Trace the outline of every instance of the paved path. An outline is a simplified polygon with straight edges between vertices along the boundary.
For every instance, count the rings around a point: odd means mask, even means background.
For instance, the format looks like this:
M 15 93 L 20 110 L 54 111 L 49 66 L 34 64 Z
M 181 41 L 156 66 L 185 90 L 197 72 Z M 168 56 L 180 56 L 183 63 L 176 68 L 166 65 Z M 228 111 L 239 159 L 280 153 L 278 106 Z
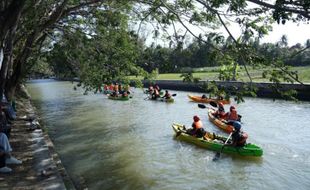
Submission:
M 8 165 L 8 167 L 12 168 L 13 172 L 9 174 L 0 174 L 0 189 L 51 189 L 55 190 L 70 189 L 75 189 L 69 177 L 64 169 L 51 141 L 47 134 L 43 132 L 39 125 L 36 125 L 31 128 L 31 122 L 23 117 L 24 116 L 36 118 L 34 109 L 31 105 L 29 100 L 23 99 L 17 102 L 17 119 L 13 124 L 11 134 L 10 143 L 13 149 L 12 155 L 23 162 L 21 165 Z

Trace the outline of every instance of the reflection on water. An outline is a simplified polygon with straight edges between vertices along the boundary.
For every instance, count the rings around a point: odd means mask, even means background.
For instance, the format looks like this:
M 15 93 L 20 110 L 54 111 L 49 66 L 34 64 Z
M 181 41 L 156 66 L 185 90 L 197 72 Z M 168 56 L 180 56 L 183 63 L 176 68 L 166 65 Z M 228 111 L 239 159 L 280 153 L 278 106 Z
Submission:
M 187 92 L 176 91 L 175 103 L 169 104 L 144 100 L 145 96 L 140 89 L 134 89 L 133 99 L 125 102 L 109 100 L 105 95 L 97 94 L 82 95 L 82 91 L 74 91 L 72 82 L 42 82 L 28 83 L 28 88 L 34 102 L 38 109 L 66 169 L 77 185 L 82 182 L 90 189 L 230 189 L 287 189 L 291 188 L 304 189 L 310 189 L 310 150 L 309 146 L 310 142 L 310 104 L 306 102 L 299 102 L 273 101 L 269 99 L 246 99 L 246 102 L 237 106 L 239 113 L 243 115 L 243 128 L 249 135 L 249 142 L 257 144 L 264 149 L 264 156 L 260 159 L 247 159 L 223 154 L 218 162 L 212 162 L 215 152 L 203 149 L 187 143 L 174 140 L 171 125 L 174 122 L 182 123 L 188 126 L 192 123 L 192 115 L 199 115 L 203 122 L 206 129 L 218 133 L 223 133 L 208 121 L 206 109 L 199 109 L 196 103 L 190 102 L 187 97 Z

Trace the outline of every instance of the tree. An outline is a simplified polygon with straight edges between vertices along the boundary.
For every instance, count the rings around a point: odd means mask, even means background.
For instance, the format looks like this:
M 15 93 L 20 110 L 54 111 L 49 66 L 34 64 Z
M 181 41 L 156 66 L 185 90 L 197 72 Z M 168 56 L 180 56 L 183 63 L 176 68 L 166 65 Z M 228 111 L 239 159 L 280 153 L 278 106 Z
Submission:
M 310 21 L 308 0 L 293 1 L 285 0 L 278 0 L 273 4 L 267 3 L 270 1 L 252 0 L 225 0 L 221 1 L 215 0 L 206 1 L 198 0 L 184 0 L 180 1 L 158 0 L 147 1 L 143 0 L 136 1 L 90 0 L 77 1 L 73 0 L 65 0 L 59 1 L 53 0 L 39 1 L 33 0 L 29 1 L 21 0 L 2 0 L 0 6 L 0 39 L 1 45 L 0 52 L 5 52 L 1 68 L 0 92 L 1 96 L 5 85 L 5 93 L 9 99 L 13 98 L 15 89 L 27 72 L 33 67 L 34 59 L 46 46 L 48 41 L 58 42 L 66 32 L 76 36 L 76 30 L 82 32 L 84 36 L 95 39 L 96 33 L 93 31 L 101 31 L 106 36 L 105 29 L 112 31 L 118 29 L 118 13 L 128 17 L 126 25 L 134 20 L 153 23 L 155 28 L 154 32 L 156 35 L 161 31 L 168 33 L 167 26 L 172 25 L 175 31 L 173 35 L 166 35 L 175 45 L 179 52 L 183 52 L 185 35 L 189 33 L 212 49 L 212 57 L 222 57 L 221 62 L 225 64 L 233 64 L 242 66 L 247 71 L 247 67 L 261 65 L 274 67 L 292 80 L 298 81 L 296 73 L 290 71 L 281 64 L 279 60 L 269 60 L 258 55 L 250 42 L 268 33 L 271 17 L 278 22 L 284 23 L 288 20 L 299 22 Z M 219 26 L 224 26 L 231 38 L 234 44 L 221 48 L 225 45 L 214 44 L 207 40 L 212 32 L 206 32 L 200 35 L 194 34 L 190 29 L 189 25 L 202 26 L 214 29 Z M 116 48 L 116 44 L 123 45 L 122 50 L 131 49 L 130 35 L 125 37 L 124 33 L 130 33 L 127 27 L 123 27 L 123 32 L 119 31 L 112 38 L 111 46 Z M 232 19 L 242 27 L 243 34 L 236 39 L 231 33 L 224 18 Z M 116 57 L 123 56 L 130 56 L 125 63 L 131 67 L 135 61 L 133 53 L 114 52 L 111 48 L 111 52 L 116 53 Z M 106 26 L 101 30 L 97 30 L 99 14 L 102 20 L 108 19 L 109 23 L 102 23 L 101 26 Z M 89 80 L 87 76 L 84 82 L 92 88 L 98 80 Z M 177 21 L 183 26 L 186 32 L 181 34 L 176 28 Z M 107 78 L 112 78 L 120 72 L 111 72 Z M 223 38 L 221 34 L 214 34 L 215 39 Z M 257 7 L 248 6 L 248 3 L 255 3 Z M 103 44 L 97 44 L 97 46 L 104 49 Z M 251 81 L 251 75 L 247 72 L 248 76 Z M 115 24 L 112 28 L 110 24 Z M 133 67 L 137 72 L 137 67 Z

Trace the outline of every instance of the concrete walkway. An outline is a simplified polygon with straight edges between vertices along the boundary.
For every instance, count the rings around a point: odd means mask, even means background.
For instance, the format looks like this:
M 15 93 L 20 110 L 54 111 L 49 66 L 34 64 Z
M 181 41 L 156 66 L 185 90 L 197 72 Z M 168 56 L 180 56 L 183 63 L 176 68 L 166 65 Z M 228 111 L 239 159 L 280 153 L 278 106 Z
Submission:
M 23 162 L 21 165 L 8 165 L 8 167 L 12 168 L 13 172 L 9 174 L 0 174 L 0 189 L 45 189 L 49 190 L 75 189 L 73 184 L 66 172 L 55 150 L 52 142 L 46 133 L 44 133 L 40 126 L 39 121 L 31 104 L 28 99 L 22 99 L 17 102 L 17 118 L 14 122 L 12 127 L 11 136 L 9 140 L 13 150 L 12 155 Z

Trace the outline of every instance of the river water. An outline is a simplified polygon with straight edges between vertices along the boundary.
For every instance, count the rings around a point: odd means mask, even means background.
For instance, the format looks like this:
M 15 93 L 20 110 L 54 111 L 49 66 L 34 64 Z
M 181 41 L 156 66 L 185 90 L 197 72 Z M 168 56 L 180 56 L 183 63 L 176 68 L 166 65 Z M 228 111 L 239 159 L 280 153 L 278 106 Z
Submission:
M 218 162 L 211 161 L 216 152 L 197 147 L 194 145 L 178 141 L 173 138 L 174 133 L 171 126 L 172 122 L 176 122 L 191 126 L 193 115 L 197 115 L 202 119 L 205 129 L 218 133 L 225 134 L 210 123 L 207 117 L 207 109 L 201 109 L 197 107 L 197 103 L 190 102 L 187 97 L 188 92 L 176 91 L 175 103 L 170 104 L 145 100 L 145 96 L 141 89 L 134 89 L 133 98 L 126 102 L 109 100 L 105 95 L 89 93 L 89 95 L 83 95 L 82 89 L 73 90 L 73 84 L 69 82 L 58 82 L 47 80 L 35 81 L 27 84 L 28 89 L 45 125 L 66 170 L 78 188 L 85 186 L 91 189 L 133 189 L 162 190 L 215 189 L 225 190 L 240 189 L 291 189 L 306 190 L 310 189 L 310 102 L 292 102 L 277 100 L 254 98 L 245 98 L 246 102 L 237 105 L 237 110 L 243 117 L 243 130 L 249 134 L 248 142 L 254 143 L 262 147 L 264 151 L 263 157 L 258 159 L 249 159 L 223 154 Z M 226 111 L 230 107 L 226 106 Z

